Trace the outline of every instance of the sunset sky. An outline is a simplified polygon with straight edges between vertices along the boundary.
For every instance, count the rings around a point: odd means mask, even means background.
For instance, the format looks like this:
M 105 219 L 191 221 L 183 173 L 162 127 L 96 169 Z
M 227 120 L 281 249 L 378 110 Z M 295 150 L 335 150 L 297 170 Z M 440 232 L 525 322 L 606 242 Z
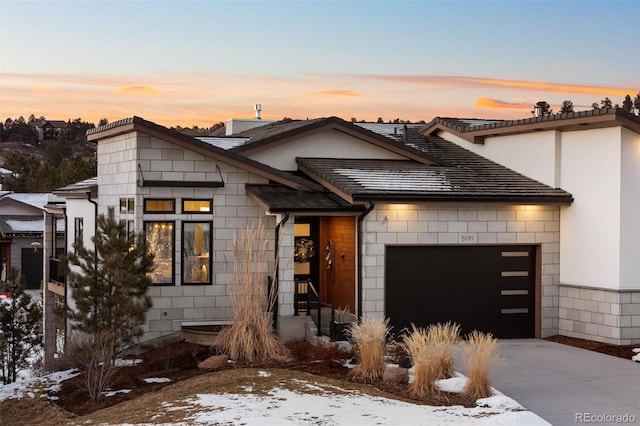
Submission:
M 378 117 L 428 121 L 437 116 L 506 119 L 531 117 L 532 105 L 545 99 L 556 111 L 563 100 L 572 100 L 577 110 L 590 109 L 591 104 L 607 97 L 620 104 L 627 93 L 634 97 L 640 90 L 640 1 L 258 1 L 0 1 L 0 119 L 34 115 L 54 120 L 81 119 L 97 123 L 102 117 L 112 121 L 136 115 L 165 126 L 206 127 L 233 117 L 252 118 L 254 104 L 261 103 L 263 119 L 335 116 L 375 121 Z

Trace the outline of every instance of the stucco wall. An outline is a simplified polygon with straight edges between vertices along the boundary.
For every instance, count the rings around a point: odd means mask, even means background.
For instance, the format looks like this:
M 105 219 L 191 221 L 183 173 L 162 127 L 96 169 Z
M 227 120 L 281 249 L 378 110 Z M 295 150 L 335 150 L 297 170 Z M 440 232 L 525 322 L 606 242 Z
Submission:
M 251 153 L 248 157 L 281 170 L 298 170 L 295 161 L 295 157 L 319 157 L 368 159 L 403 159 L 405 158 L 369 143 L 334 130 L 327 130 L 300 137 L 294 140 L 282 143 L 277 146 L 272 146 L 267 150 Z
M 552 187 L 560 187 L 559 178 L 560 166 L 558 154 L 560 147 L 560 132 L 554 131 L 545 131 L 543 132 L 503 136 L 487 137 L 484 144 L 473 144 L 448 132 L 441 132 L 442 137 L 484 157 Z
M 640 289 L 640 135 L 622 128 L 621 159 L 621 205 L 620 212 L 621 216 L 620 269 L 620 289 Z
M 511 244 L 541 245 L 541 266 L 540 277 L 542 292 L 540 296 L 542 323 L 542 337 L 558 333 L 558 289 L 560 256 L 559 237 L 559 210 L 557 206 L 520 206 L 484 204 L 473 205 L 433 204 L 389 205 L 379 204 L 364 220 L 364 240 L 362 250 L 363 281 L 362 310 L 364 316 L 382 317 L 384 313 L 385 259 L 385 246 L 399 244 L 433 245 L 444 244 L 474 244 L 478 245 Z

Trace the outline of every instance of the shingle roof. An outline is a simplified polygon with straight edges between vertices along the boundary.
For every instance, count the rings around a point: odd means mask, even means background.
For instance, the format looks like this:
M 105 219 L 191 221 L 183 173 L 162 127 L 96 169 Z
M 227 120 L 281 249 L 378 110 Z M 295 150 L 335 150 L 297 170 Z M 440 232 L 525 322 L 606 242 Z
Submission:
M 316 212 L 341 211 L 360 211 L 364 208 L 359 205 L 353 205 L 330 192 L 297 191 L 281 185 L 265 184 L 250 184 L 245 186 L 247 194 L 252 197 L 271 212 L 293 212 L 297 211 Z

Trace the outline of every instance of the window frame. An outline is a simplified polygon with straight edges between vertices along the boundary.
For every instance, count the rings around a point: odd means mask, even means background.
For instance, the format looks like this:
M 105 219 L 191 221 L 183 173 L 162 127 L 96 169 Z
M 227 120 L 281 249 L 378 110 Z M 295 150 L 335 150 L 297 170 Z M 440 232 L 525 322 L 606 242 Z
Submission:
M 213 199 L 209 198 L 182 198 L 182 213 L 187 214 L 202 214 L 206 215 L 209 214 L 213 214 Z M 186 210 L 185 202 L 209 202 L 209 211 L 204 211 Z
M 213 221 L 199 221 L 195 220 L 193 221 L 182 221 L 181 238 L 182 249 L 181 254 L 181 279 L 182 285 L 213 285 L 213 272 L 212 268 L 213 264 Z M 186 278 L 187 255 L 185 247 L 185 241 L 186 225 L 188 224 L 205 224 L 209 225 L 208 248 L 209 250 L 206 258 L 206 263 L 201 263 L 202 266 L 206 266 L 208 269 L 208 282 L 196 281 L 187 281 Z M 203 259 L 199 255 L 197 259 Z
M 171 247 L 170 251 L 171 255 L 171 269 L 170 282 L 154 282 L 152 277 L 152 286 L 171 286 L 176 284 L 175 274 L 176 264 L 176 222 L 169 220 L 148 220 L 143 222 L 143 226 L 145 238 L 145 242 L 149 245 L 148 225 L 161 224 L 170 224 L 172 228 L 171 231 Z M 156 257 L 154 260 L 154 271 L 155 269 L 157 259 Z M 157 252 L 151 252 L 155 256 Z M 152 271 L 152 276 L 154 274 Z
M 172 198 L 145 198 L 143 202 L 143 212 L 146 214 L 175 214 L 176 210 L 176 200 Z M 165 202 L 170 201 L 172 204 L 172 210 L 149 210 L 147 204 L 150 201 L 161 202 L 159 201 Z
M 84 245 L 84 217 L 75 217 L 74 220 L 74 242 L 79 241 L 77 240 L 81 239 Z

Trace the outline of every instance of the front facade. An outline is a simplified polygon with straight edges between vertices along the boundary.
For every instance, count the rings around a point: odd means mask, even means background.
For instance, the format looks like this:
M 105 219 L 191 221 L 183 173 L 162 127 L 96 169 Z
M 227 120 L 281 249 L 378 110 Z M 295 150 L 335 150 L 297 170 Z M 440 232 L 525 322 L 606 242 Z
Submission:
M 233 317 L 228 303 L 233 240 L 245 227 L 261 223 L 272 240 L 268 248 L 279 266 L 269 274 L 278 284 L 277 326 L 283 338 L 304 339 L 306 316 L 305 296 L 312 292 L 325 302 L 359 316 L 388 317 L 396 333 L 414 323 L 420 326 L 451 320 L 461 323 L 464 333 L 476 328 L 503 337 L 545 337 L 566 330 L 567 296 L 576 286 L 562 284 L 565 268 L 563 234 L 581 188 L 557 185 L 563 167 L 542 167 L 549 176 L 530 175 L 508 164 L 509 169 L 472 151 L 475 146 L 446 126 L 352 123 L 335 118 L 267 123 L 228 137 L 193 138 L 136 117 L 91 130 L 87 138 L 98 143 L 97 213 L 105 213 L 110 206 L 134 231 L 144 231 L 156 255 L 152 308 L 147 317 L 143 341 L 177 334 L 185 327 L 227 322 Z M 619 324 L 618 343 L 636 339 Z M 638 131 L 625 127 L 619 132 L 634 141 Z M 627 179 L 627 192 L 634 193 L 634 174 Z M 631 248 L 640 243 L 640 237 L 624 243 Z M 633 171 L 633 164 L 620 166 Z M 261 265 L 268 272 L 273 265 Z M 558 152 L 554 144 L 548 151 Z

